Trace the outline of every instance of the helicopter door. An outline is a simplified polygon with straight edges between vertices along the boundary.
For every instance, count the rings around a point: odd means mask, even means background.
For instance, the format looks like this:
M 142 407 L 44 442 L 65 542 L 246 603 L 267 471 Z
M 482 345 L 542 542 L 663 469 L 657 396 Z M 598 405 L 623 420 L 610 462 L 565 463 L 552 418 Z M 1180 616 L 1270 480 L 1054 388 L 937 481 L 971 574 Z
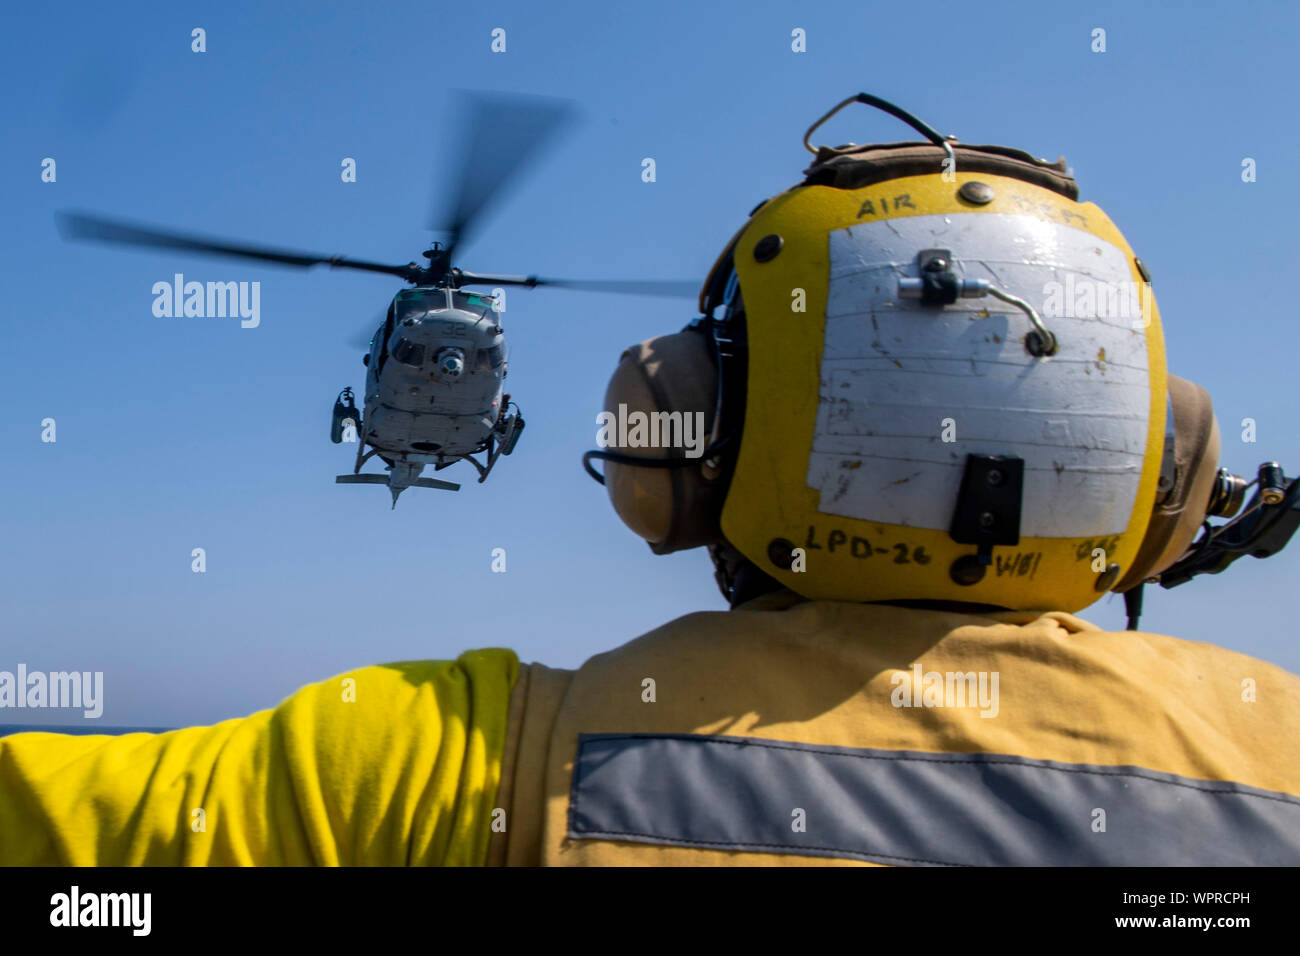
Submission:
M 381 374 L 388 355 L 388 345 L 395 323 L 395 304 L 390 302 L 381 336 L 376 348 L 377 363 L 375 367 L 376 375 Z

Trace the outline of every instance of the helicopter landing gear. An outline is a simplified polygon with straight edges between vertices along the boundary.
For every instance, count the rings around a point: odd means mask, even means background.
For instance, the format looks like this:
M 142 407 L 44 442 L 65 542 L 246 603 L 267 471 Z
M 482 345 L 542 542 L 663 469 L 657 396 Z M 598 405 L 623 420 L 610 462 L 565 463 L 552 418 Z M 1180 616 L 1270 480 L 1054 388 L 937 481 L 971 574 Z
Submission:
M 480 464 L 472 455 L 466 454 L 460 459 L 471 463 L 479 474 L 478 483 L 483 483 L 486 479 L 491 470 L 496 458 L 492 450 L 490 438 L 487 453 L 488 451 L 488 462 L 486 466 Z
M 479 450 L 486 451 L 486 465 L 481 465 L 470 455 L 463 456 L 463 460 L 469 461 L 479 472 L 479 483 L 484 482 L 501 455 L 512 453 L 524 424 L 523 420 L 517 413 L 500 419 Z
M 378 448 L 372 448 L 368 451 L 365 450 L 365 443 L 360 443 L 358 449 L 358 451 L 354 468 L 354 474 L 359 474 L 362 466 L 372 457 L 377 453 Z

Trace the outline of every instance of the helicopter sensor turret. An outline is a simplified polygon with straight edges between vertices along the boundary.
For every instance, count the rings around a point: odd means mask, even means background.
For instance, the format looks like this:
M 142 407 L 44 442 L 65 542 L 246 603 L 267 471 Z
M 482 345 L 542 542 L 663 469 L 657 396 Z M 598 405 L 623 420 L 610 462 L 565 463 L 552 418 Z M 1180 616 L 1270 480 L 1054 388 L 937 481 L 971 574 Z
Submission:
M 436 358 L 436 366 L 444 378 L 459 378 L 465 368 L 465 354 L 459 347 L 446 347 L 439 351 Z

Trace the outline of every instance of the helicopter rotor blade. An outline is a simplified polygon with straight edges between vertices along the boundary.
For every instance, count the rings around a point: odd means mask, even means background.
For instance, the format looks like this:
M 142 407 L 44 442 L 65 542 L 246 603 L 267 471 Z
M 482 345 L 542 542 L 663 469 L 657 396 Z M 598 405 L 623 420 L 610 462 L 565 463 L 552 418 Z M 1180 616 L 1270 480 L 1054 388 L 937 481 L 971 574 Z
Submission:
M 77 212 L 59 212 L 57 216 L 59 231 L 64 238 L 96 241 L 153 248 L 178 249 L 213 255 L 257 260 L 298 267 L 325 265 L 335 268 L 347 268 L 397 276 L 409 281 L 417 281 L 420 270 L 415 264 L 387 265 L 335 256 L 323 256 L 268 247 L 229 242 L 224 240 L 181 233 L 146 225 Z
M 580 291 L 694 299 L 698 298 L 701 283 L 697 280 L 573 280 L 538 278 L 535 285 L 570 289 Z
M 454 270 L 453 275 L 459 285 L 514 285 L 532 288 L 539 287 L 563 288 L 580 291 L 679 298 L 696 298 L 699 294 L 700 282 L 695 280 L 577 280 L 522 276 L 496 275 L 473 273 L 462 270 Z
M 466 131 L 460 168 L 455 178 L 439 194 L 449 197 L 450 209 L 433 215 L 430 228 L 448 233 L 448 262 L 452 251 L 469 236 L 489 204 L 500 197 L 519 179 L 525 163 L 533 163 L 558 132 L 573 119 L 576 111 L 570 101 L 529 95 L 457 91 L 462 121 L 456 128 Z

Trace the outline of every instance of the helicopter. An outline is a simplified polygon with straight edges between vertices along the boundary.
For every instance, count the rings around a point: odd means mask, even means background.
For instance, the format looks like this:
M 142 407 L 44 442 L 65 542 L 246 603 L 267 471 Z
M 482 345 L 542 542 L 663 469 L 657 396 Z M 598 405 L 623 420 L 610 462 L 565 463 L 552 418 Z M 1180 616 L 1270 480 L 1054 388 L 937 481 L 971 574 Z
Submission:
M 421 253 L 428 264 L 391 265 L 336 256 L 327 256 L 199 236 L 82 212 L 60 212 L 56 218 L 64 238 L 186 251 L 308 268 L 319 265 L 393 275 L 411 284 L 394 295 L 365 352 L 364 410 L 358 409 L 350 385 L 335 398 L 330 435 L 335 444 L 356 438 L 358 446 L 352 473 L 335 477 L 338 484 L 384 484 L 390 489 L 394 509 L 400 493 L 411 486 L 458 492 L 459 483 L 421 476 L 426 466 L 438 471 L 465 460 L 477 470 L 479 483 L 484 482 L 501 456 L 513 453 L 526 423 L 504 387 L 508 366 L 499 295 L 470 292 L 468 286 L 552 287 L 583 291 L 694 298 L 699 283 L 688 280 L 575 280 L 469 272 L 453 265 L 453 257 L 482 219 L 486 207 L 519 179 L 524 161 L 533 161 L 573 116 L 570 102 L 545 97 L 461 91 L 462 128 L 468 131 L 459 174 L 442 193 L 453 198 L 444 228 L 430 227 L 449 236 Z M 386 464 L 386 473 L 362 472 L 362 467 L 375 455 Z

